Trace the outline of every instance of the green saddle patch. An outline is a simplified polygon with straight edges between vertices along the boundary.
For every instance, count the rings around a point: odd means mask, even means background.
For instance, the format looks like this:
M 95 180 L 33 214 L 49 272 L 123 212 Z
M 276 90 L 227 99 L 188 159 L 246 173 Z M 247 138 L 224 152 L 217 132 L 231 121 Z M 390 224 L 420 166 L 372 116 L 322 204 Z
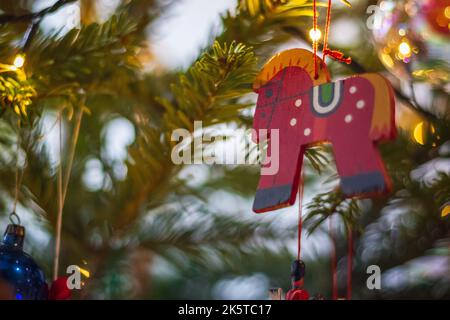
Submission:
M 331 103 L 334 97 L 334 88 L 335 84 L 333 83 L 326 83 L 319 86 L 319 99 L 320 103 L 322 106 L 327 105 Z

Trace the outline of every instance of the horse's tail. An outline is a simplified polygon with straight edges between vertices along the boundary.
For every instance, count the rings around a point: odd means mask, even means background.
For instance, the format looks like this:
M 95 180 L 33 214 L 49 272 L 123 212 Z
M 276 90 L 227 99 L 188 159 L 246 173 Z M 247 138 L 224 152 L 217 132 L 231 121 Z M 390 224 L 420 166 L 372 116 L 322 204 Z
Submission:
M 390 140 L 396 137 L 395 116 L 395 98 L 392 86 L 388 80 L 379 74 L 364 74 L 360 76 L 372 82 L 375 92 L 375 97 L 372 121 L 370 132 L 370 137 L 372 141 L 386 140 Z

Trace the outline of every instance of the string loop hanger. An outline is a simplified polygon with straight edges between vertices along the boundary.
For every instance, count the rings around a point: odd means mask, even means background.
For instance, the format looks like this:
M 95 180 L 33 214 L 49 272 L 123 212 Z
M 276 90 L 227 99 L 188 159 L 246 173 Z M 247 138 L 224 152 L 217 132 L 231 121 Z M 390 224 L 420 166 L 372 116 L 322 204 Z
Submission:
M 344 53 L 337 50 L 330 49 L 328 44 L 329 42 L 329 38 L 331 22 L 331 18 L 332 0 L 328 0 L 327 7 L 327 13 L 326 20 L 324 37 L 323 41 L 322 58 L 324 64 L 325 62 L 325 58 L 328 56 L 333 59 L 347 64 L 352 64 L 352 57 L 345 57 Z M 314 55 L 314 67 L 315 79 L 319 78 L 319 69 L 317 55 L 319 45 L 319 41 L 322 35 L 322 33 L 318 27 L 318 17 L 317 6 L 318 8 L 317 0 L 313 0 L 313 28 L 310 32 L 310 38 L 312 39 L 312 43 Z M 345 0 L 340 1 L 349 7 L 351 7 L 351 4 Z
M 19 215 L 14 211 L 12 211 L 9 215 L 9 220 L 11 224 L 16 225 L 21 225 L 21 220 Z

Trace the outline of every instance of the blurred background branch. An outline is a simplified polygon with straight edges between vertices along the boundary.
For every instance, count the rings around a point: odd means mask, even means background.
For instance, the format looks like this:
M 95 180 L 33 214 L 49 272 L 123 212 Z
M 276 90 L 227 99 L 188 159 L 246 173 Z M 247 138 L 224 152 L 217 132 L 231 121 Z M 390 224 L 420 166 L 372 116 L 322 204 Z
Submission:
M 29 24 L 39 17 L 43 19 L 26 53 L 23 79 L 10 70 L 0 75 L 0 149 L 0 218 L 5 225 L 13 197 L 16 148 L 16 124 L 19 117 L 23 121 L 19 153 L 27 158 L 18 211 L 29 232 L 26 247 L 50 275 L 56 218 L 56 170 L 59 159 L 55 151 L 57 141 L 54 128 L 57 114 L 63 112 L 63 153 L 68 150 L 73 125 L 72 114 L 80 108 L 80 97 L 85 98 L 85 106 L 89 111 L 82 124 L 65 206 L 62 233 L 61 267 L 76 263 L 91 272 L 77 298 L 266 298 L 268 287 L 289 287 L 289 266 L 295 255 L 296 207 L 263 216 L 252 215 L 251 206 L 259 170 L 258 166 L 195 165 L 177 166 L 171 162 L 172 130 L 182 128 L 194 134 L 193 120 L 203 120 L 204 130 L 217 130 L 225 135 L 251 125 L 255 97 L 251 89 L 254 76 L 271 55 L 287 47 L 311 48 L 308 33 L 312 26 L 312 0 L 238 0 L 231 8 L 229 2 L 211 15 L 211 21 L 219 21 L 209 34 L 203 33 L 203 40 L 184 36 L 181 17 L 195 12 L 189 27 L 206 19 L 211 1 L 189 1 L 185 3 L 159 0 L 87 1 L 43 1 L 2 1 L 0 8 L 0 63 L 11 66 Z M 332 215 L 336 217 L 336 251 L 338 259 L 338 278 L 341 290 L 345 284 L 346 231 L 350 225 L 356 232 L 354 267 L 354 298 L 448 298 L 450 294 L 449 264 L 450 140 L 448 93 L 443 85 L 417 89 L 417 99 L 409 92 L 410 82 L 393 77 L 381 61 L 366 27 L 367 7 L 377 2 L 361 0 L 354 3 L 352 9 L 339 5 L 334 8 L 331 44 L 354 58 L 348 67 L 330 60 L 329 65 L 335 79 L 363 72 L 383 72 L 394 84 L 397 100 L 398 140 L 379 146 L 389 174 L 393 179 L 395 192 L 384 197 L 367 200 L 345 200 L 340 193 L 331 148 L 325 146 L 308 150 L 306 163 L 305 192 L 306 238 L 303 251 L 308 268 L 306 284 L 310 292 L 331 296 L 330 253 L 333 247 L 324 224 Z M 366 289 L 366 266 L 378 264 L 383 271 L 383 291 L 375 292 Z M 170 34 L 164 26 L 173 18 L 178 28 Z M 174 47 L 161 46 L 161 42 L 176 36 Z M 178 51 L 186 52 L 184 60 L 176 62 Z M 323 19 L 325 2 L 321 1 L 319 18 Z M 194 56 L 187 51 L 191 42 L 195 42 Z M 60 22 L 54 29 L 48 28 L 55 19 Z

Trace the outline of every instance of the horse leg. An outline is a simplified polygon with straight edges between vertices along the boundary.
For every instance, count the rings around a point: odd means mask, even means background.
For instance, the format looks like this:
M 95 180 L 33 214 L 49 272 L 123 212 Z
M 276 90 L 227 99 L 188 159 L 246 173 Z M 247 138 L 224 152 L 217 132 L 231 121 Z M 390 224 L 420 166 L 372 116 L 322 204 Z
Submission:
M 382 193 L 390 191 L 391 183 L 387 175 L 379 153 L 372 141 L 368 139 L 360 139 L 353 137 L 345 141 L 341 141 L 333 143 L 333 147 L 335 156 L 337 169 L 341 179 L 341 187 L 344 194 L 348 196 L 377 193 Z
M 300 167 L 302 162 L 303 152 L 300 145 L 286 145 L 280 144 L 280 149 L 278 154 L 271 154 L 272 161 L 278 161 L 277 172 L 273 175 L 261 175 L 253 206 L 253 210 L 258 213 L 267 211 L 287 206 L 294 203 L 298 185 Z

